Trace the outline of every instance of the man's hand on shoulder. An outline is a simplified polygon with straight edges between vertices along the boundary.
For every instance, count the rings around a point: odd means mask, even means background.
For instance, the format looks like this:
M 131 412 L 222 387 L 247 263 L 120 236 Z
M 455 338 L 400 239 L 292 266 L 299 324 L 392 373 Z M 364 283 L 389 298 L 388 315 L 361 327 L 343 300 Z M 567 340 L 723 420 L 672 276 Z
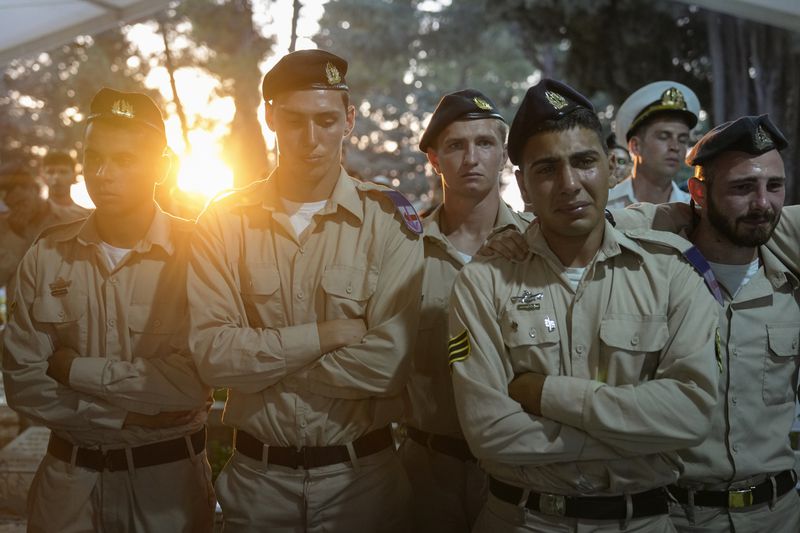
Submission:
M 527 372 L 517 376 L 509 383 L 508 392 L 510 397 L 521 404 L 524 410 L 529 413 L 536 416 L 541 416 L 541 400 L 543 388 L 547 375 L 531 372 Z
M 486 256 L 498 255 L 508 260 L 516 262 L 524 260 L 528 252 L 528 247 L 524 237 L 516 228 L 510 227 L 499 231 L 489 237 L 480 249 L 476 252 L 476 256 Z

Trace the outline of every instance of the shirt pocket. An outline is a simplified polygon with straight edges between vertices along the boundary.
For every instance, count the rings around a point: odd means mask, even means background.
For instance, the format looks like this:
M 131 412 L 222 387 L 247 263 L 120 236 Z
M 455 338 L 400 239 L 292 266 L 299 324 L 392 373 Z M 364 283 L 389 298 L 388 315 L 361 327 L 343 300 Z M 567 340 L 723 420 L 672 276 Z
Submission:
M 85 293 L 73 290 L 66 295 L 60 296 L 44 295 L 34 298 L 31 309 L 31 315 L 35 322 L 42 326 L 46 332 L 50 334 L 55 348 L 64 347 L 71 348 L 80 354 L 88 352 L 88 329 L 86 316 L 88 304 L 88 299 Z
M 128 326 L 130 331 L 131 353 L 132 357 L 148 358 L 165 356 L 184 347 L 186 343 L 185 339 L 178 338 L 178 335 L 186 335 L 183 319 L 187 316 L 185 310 L 181 312 L 172 306 L 160 304 L 154 301 L 150 303 L 132 304 L 129 309 L 128 316 Z
M 377 276 L 375 272 L 352 266 L 344 265 L 330 265 L 325 268 L 322 277 L 321 285 L 325 295 L 325 320 L 339 319 L 366 318 L 366 308 L 370 298 L 374 294 L 377 282 Z
M 600 336 L 601 344 L 598 365 L 598 374 L 594 379 L 613 385 L 632 384 L 651 380 L 655 377 L 660 355 L 670 338 L 666 317 L 662 315 L 628 315 L 630 316 L 609 317 L 602 320 L 600 326 Z
M 524 372 L 534 372 L 552 375 L 561 375 L 560 352 L 560 331 L 554 313 L 543 310 L 529 311 L 513 309 L 509 309 L 501 316 L 500 325 L 504 343 L 510 353 L 511 364 L 515 375 Z
M 255 263 L 248 263 L 241 266 L 239 270 L 241 285 L 240 291 L 242 298 L 249 327 L 281 327 L 283 323 L 283 311 L 280 295 L 280 274 L 275 264 Z
M 799 350 L 800 342 L 800 324 L 767 324 L 768 349 L 764 357 L 763 374 L 763 398 L 766 405 L 778 405 L 794 401 L 798 383 L 798 366 L 800 362 Z

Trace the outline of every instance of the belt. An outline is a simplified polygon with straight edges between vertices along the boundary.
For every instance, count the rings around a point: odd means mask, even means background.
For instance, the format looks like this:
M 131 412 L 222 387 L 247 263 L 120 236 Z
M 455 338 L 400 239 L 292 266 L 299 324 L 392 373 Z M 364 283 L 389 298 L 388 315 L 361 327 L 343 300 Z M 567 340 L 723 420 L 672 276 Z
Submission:
M 235 449 L 251 459 L 296 469 L 300 468 L 307 469 L 352 461 L 346 445 L 323 446 L 307 446 L 299 448 L 267 445 L 257 438 L 242 430 L 236 430 L 235 439 Z M 360 458 L 376 453 L 394 445 L 391 428 L 387 426 L 366 434 L 351 443 L 356 456 Z
M 406 426 L 406 432 L 409 437 L 420 445 L 462 461 L 476 461 L 465 440 L 438 434 L 435 434 L 420 430 L 411 426 Z
M 796 481 L 794 471 L 788 470 L 773 476 L 768 476 L 766 480 L 756 486 L 740 489 L 731 489 L 723 491 L 709 491 L 701 490 L 693 492 L 693 505 L 704 507 L 741 508 L 768 502 L 787 493 L 795 487 Z M 689 489 L 675 485 L 670 485 L 667 490 L 679 503 L 689 504 Z M 772 479 L 776 483 L 773 487 Z
M 188 449 L 186 438 L 182 437 L 160 442 L 128 448 L 113 449 L 104 451 L 96 449 L 77 447 L 65 439 L 51 432 L 47 449 L 48 453 L 59 460 L 69 463 L 73 463 L 73 451 L 75 455 L 74 465 L 98 471 L 120 471 L 129 469 L 127 451 L 129 449 L 133 464 L 132 468 L 140 468 L 159 465 L 173 462 L 188 458 L 205 450 L 206 432 L 205 427 L 190 436 L 192 450 Z
M 620 520 L 624 519 L 659 515 L 668 513 L 668 504 L 667 495 L 663 488 L 659 488 L 648 491 L 630 495 L 630 501 L 632 505 L 632 514 L 628 517 L 627 510 L 628 500 L 626 496 L 600 497 L 574 497 L 543 493 L 530 492 L 525 505 L 528 509 L 548 515 L 583 519 L 604 520 Z M 490 476 L 490 492 L 496 497 L 501 500 L 514 505 L 519 505 L 524 492 L 522 488 L 506 484 Z

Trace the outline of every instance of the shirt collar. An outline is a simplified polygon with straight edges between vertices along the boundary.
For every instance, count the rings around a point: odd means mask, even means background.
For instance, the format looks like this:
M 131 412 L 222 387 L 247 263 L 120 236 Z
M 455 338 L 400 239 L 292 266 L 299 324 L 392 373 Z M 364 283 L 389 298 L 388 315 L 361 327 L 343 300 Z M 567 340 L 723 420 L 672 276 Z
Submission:
M 600 262 L 621 254 L 624 249 L 635 254 L 641 259 L 643 255 L 643 250 L 637 242 L 618 230 L 605 219 L 603 222 L 605 226 L 603 240 L 595 256 L 594 260 Z M 560 261 L 550 248 L 545 239 L 537 221 L 533 222 L 526 233 L 526 237 L 530 250 L 535 254 L 550 258 L 557 265 L 561 265 Z
M 139 253 L 148 253 L 155 246 L 162 248 L 169 256 L 175 252 L 175 245 L 172 228 L 172 217 L 163 211 L 155 204 L 155 213 L 152 221 L 144 237 L 134 246 L 133 250 Z M 60 242 L 75 239 L 82 245 L 97 245 L 102 241 L 97 226 L 97 216 L 95 210 L 80 224 L 76 224 L 56 239 Z

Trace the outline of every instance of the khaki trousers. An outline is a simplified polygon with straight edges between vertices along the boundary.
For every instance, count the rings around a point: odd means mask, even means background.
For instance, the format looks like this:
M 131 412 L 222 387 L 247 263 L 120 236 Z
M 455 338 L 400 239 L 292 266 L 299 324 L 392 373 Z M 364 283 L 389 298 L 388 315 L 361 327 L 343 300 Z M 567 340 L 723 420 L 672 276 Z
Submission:
M 444 454 L 430 450 L 408 437 L 400 448 L 401 457 L 412 487 L 412 501 L 413 531 L 417 533 L 465 533 L 471 530 L 481 509 L 486 501 L 488 490 L 488 478 L 475 461 L 462 461 Z
M 343 463 L 306 470 L 301 468 L 295 469 L 274 465 L 265 465 L 236 451 L 216 480 L 217 495 L 223 514 L 225 533 L 263 532 L 278 533 L 298 532 L 319 533 L 335 533 L 408 532 L 410 492 L 409 482 L 394 449 L 390 447 L 380 452 L 358 459 L 358 463 Z
M 623 530 L 623 521 L 590 520 L 550 516 L 530 511 L 524 507 L 516 506 L 505 502 L 489 494 L 487 502 L 480 514 L 473 530 L 474 533 L 525 533 L 529 532 L 544 533 L 556 533 L 560 532 L 577 533 L 602 533 L 623 531 L 629 533 L 674 533 L 675 529 L 668 515 L 662 515 L 634 519 L 630 520 Z
M 211 471 L 204 452 L 193 458 L 129 471 L 98 472 L 69 464 L 49 455 L 45 456 L 34 477 L 28 496 L 28 533 L 140 533 L 207 533 L 213 530 L 215 503 L 211 479 Z
M 698 507 L 693 508 L 694 520 L 690 522 L 691 511 L 687 505 L 676 503 L 670 504 L 670 516 L 679 533 L 800 533 L 800 498 L 794 489 L 778 499 L 773 507 L 766 503 L 739 509 L 730 510 L 722 508 Z

